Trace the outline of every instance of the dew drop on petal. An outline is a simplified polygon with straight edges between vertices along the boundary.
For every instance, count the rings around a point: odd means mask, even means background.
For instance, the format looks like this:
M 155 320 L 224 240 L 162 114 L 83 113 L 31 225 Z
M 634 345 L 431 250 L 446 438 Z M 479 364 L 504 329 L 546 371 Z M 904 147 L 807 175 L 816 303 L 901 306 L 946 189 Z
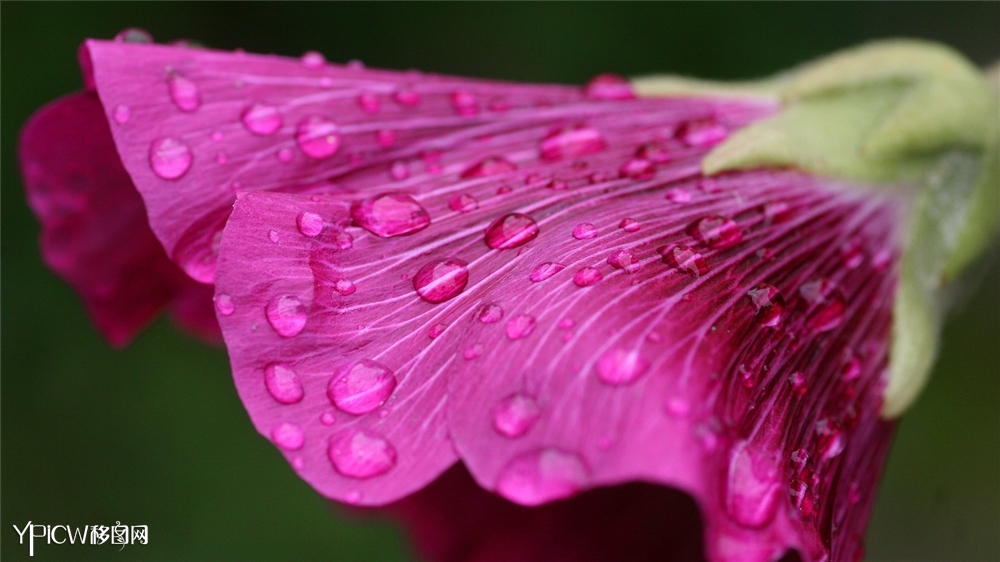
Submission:
M 116 34 L 113 40 L 120 43 L 128 43 L 149 44 L 153 43 L 153 37 L 149 32 L 143 29 L 135 27 L 130 27 L 123 30 Z
M 482 353 L 484 349 L 482 344 L 477 343 L 466 347 L 463 352 L 463 355 L 465 359 L 470 361 L 479 357 Z
M 189 79 L 179 74 L 173 73 L 168 78 L 168 87 L 171 99 L 176 106 L 181 110 L 185 112 L 192 112 L 198 109 L 201 104 L 200 90 L 195 83 Z
M 574 274 L 573 281 L 578 287 L 587 287 L 597 283 L 603 279 L 603 275 L 595 268 L 587 266 L 580 269 Z
M 496 432 L 503 436 L 510 438 L 516 438 L 524 435 L 531 429 L 538 419 L 540 414 L 540 409 L 536 401 L 528 395 L 517 393 L 506 397 L 497 404 L 493 411 L 493 426 Z
M 287 422 L 283 422 L 271 430 L 271 438 L 275 445 L 284 450 L 293 451 L 301 449 L 305 440 L 304 433 L 301 427 L 295 424 Z
M 343 232 L 339 232 L 334 238 L 336 245 L 342 250 L 347 250 L 353 248 L 353 237 L 349 233 Z
M 578 455 L 551 448 L 547 448 L 521 454 L 510 461 L 499 473 L 496 485 L 497 493 L 511 501 L 526 506 L 533 506 L 572 496 L 584 488 L 589 480 L 589 471 Z
M 295 138 L 300 149 L 308 156 L 315 159 L 323 159 L 331 156 L 340 148 L 341 140 L 337 125 L 325 117 L 314 115 L 303 119 L 297 126 Z
M 807 322 L 808 327 L 814 332 L 820 333 L 829 331 L 834 329 L 842 323 L 845 313 L 845 307 L 843 301 L 838 298 L 834 298 L 819 309 L 811 316 Z
M 223 316 L 228 316 L 232 315 L 235 309 L 233 298 L 229 294 L 220 293 L 214 297 L 215 306 L 217 311 Z
M 427 227 L 431 222 L 429 214 L 418 202 L 408 195 L 396 193 L 386 193 L 373 196 L 354 203 L 351 208 L 351 215 L 354 223 L 377 236 L 385 238 L 415 233 Z
M 287 338 L 295 337 L 303 330 L 307 320 L 307 310 L 299 298 L 291 295 L 281 295 L 273 298 L 266 307 L 266 316 L 270 325 L 281 336 Z
M 276 243 L 280 240 L 279 233 L 275 230 L 271 229 L 268 233 L 268 238 L 271 243 Z
M 636 272 L 641 268 L 641 264 L 631 251 L 627 250 L 618 250 L 608 257 L 607 263 L 613 267 L 622 270 L 626 273 L 630 274 Z
M 415 107 L 420 103 L 421 99 L 420 94 L 412 90 L 405 89 L 396 91 L 393 95 L 393 100 L 401 106 L 410 108 Z
M 477 315 L 479 321 L 485 324 L 490 324 L 498 322 L 503 318 L 504 312 L 503 308 L 496 304 L 487 304 L 481 307 Z
M 687 246 L 679 244 L 669 246 L 661 247 L 656 250 L 662 255 L 662 261 L 675 269 L 697 276 L 703 275 L 708 272 L 708 265 L 704 258 L 698 253 L 692 250 Z
M 846 444 L 844 438 L 843 431 L 835 421 L 828 419 L 823 419 L 816 423 L 816 430 L 818 434 L 818 439 L 817 446 L 822 459 L 827 460 L 838 456 L 844 449 Z
M 324 412 L 320 417 L 320 421 L 323 425 L 328 426 L 333 426 L 336 422 L 336 417 L 333 413 L 329 412 Z
M 775 515 L 780 495 L 780 471 L 776 463 L 770 458 L 757 454 L 753 449 L 753 445 L 747 441 L 740 441 L 734 445 L 729 454 L 729 463 L 726 481 L 725 505 L 729 516 L 737 523 L 748 528 L 758 528 L 767 524 Z
M 639 222 L 634 219 L 630 218 L 626 218 L 619 222 L 619 228 L 627 232 L 636 232 L 640 230 L 641 226 Z
M 192 165 L 193 157 L 190 148 L 183 141 L 170 137 L 154 140 L 151 144 L 149 152 L 149 162 L 154 173 L 161 178 L 170 180 L 177 179 L 184 175 Z
M 357 289 L 355 284 L 351 281 L 347 279 L 341 279 L 336 281 L 334 285 L 334 289 L 340 294 L 344 296 L 350 295 L 356 292 Z
M 384 148 L 392 147 L 396 141 L 396 135 L 395 131 L 387 129 L 377 131 L 376 136 L 376 141 L 378 145 Z
M 125 124 L 130 120 L 131 116 L 131 112 L 130 108 L 126 105 L 122 104 L 118 104 L 115 108 L 113 112 L 113 118 L 116 123 L 121 124 Z
M 690 202 L 692 198 L 690 192 L 689 192 L 682 188 L 672 188 L 665 191 L 665 199 L 674 203 L 681 204 L 685 204 Z
M 533 316 L 526 314 L 519 314 L 509 320 L 505 328 L 505 332 L 509 340 L 517 340 L 522 339 L 528 336 L 534 331 L 536 324 L 536 320 Z
M 594 76 L 585 86 L 584 91 L 587 98 L 594 100 L 621 100 L 634 99 L 636 96 L 631 84 L 624 77 L 609 73 Z
M 321 216 L 312 212 L 307 211 L 299 213 L 296 220 L 297 227 L 301 234 L 308 237 L 313 238 L 319 235 L 323 229 L 323 220 Z
M 438 323 L 431 327 L 428 332 L 428 337 L 431 339 L 435 339 L 445 332 L 444 331 L 449 327 L 445 324 Z
M 564 318 L 559 321 L 558 325 L 559 329 L 568 330 L 572 329 L 575 325 L 575 320 L 568 318 Z
M 485 177 L 512 172 L 517 169 L 517 165 L 500 156 L 490 156 L 479 161 L 468 168 L 461 173 L 460 177 L 464 179 Z
M 374 114 L 380 111 L 381 103 L 376 94 L 369 92 L 362 92 L 357 97 L 357 104 L 362 110 L 369 114 Z
M 544 160 L 553 160 L 561 158 L 568 158 L 577 157 L 598 152 L 605 149 L 607 144 L 602 135 L 595 129 L 588 127 L 576 127 L 552 132 L 543 139 L 539 146 L 540 157 Z
M 461 212 L 468 212 L 479 208 L 478 200 L 474 196 L 464 193 L 459 193 L 452 196 L 449 201 L 449 208 L 454 211 Z
M 553 262 L 547 262 L 540 264 L 533 269 L 529 277 L 532 282 L 540 282 L 550 278 L 564 269 L 565 265 Z
M 632 158 L 626 162 L 620 167 L 619 172 L 621 176 L 637 180 L 647 180 L 655 177 L 655 167 L 651 161 L 639 158 Z
M 833 282 L 824 277 L 810 280 L 802 284 L 799 288 L 799 294 L 809 303 L 816 303 L 824 300 L 833 293 L 835 286 Z
M 635 155 L 637 158 L 647 160 L 656 164 L 662 164 L 670 161 L 672 157 L 666 145 L 659 141 L 653 141 L 642 145 L 637 149 Z
M 728 135 L 727 129 L 723 126 L 713 121 L 695 121 L 684 124 L 680 127 L 677 133 L 677 137 L 681 139 L 685 144 L 695 147 L 708 147 L 713 146 L 723 141 Z
M 614 386 L 621 386 L 633 383 L 646 373 L 649 367 L 648 361 L 641 356 L 637 350 L 632 349 L 612 348 L 602 354 L 596 363 L 596 370 L 599 379 L 606 384 Z
M 395 161 L 390 167 L 390 177 L 396 181 L 401 181 L 406 179 L 410 176 L 409 166 L 406 162 L 401 160 L 399 161 Z
M 272 106 L 260 103 L 255 103 L 245 108 L 241 115 L 241 121 L 246 129 L 255 135 L 266 136 L 276 133 L 281 127 L 283 122 L 282 117 L 278 109 Z
M 736 223 L 730 218 L 718 215 L 709 215 L 693 222 L 687 227 L 686 232 L 698 241 L 713 249 L 722 249 L 731 247 L 742 241 L 743 233 Z
M 338 433 L 330 438 L 328 449 L 328 456 L 335 470 L 342 475 L 350 478 L 363 479 L 371 478 L 385 473 L 394 467 L 397 461 L 397 454 L 394 447 L 385 439 L 375 432 L 366 429 L 352 428 Z
M 265 386 L 270 395 L 278 402 L 282 404 L 291 404 L 300 402 L 303 398 L 304 394 L 303 386 L 295 370 L 286 365 L 274 363 L 267 366 L 264 371 L 264 378 Z
M 574 229 L 572 234 L 575 239 L 582 240 L 595 238 L 598 234 L 598 230 L 592 223 L 579 223 Z
M 841 369 L 841 378 L 845 381 L 851 381 L 860 377 L 862 369 L 861 368 L 861 364 L 857 357 L 856 357 L 851 354 L 846 359 Z
M 326 59 L 322 53 L 315 51 L 306 51 L 300 58 L 302 65 L 308 68 L 321 68 L 326 63 Z
M 378 408 L 390 397 L 398 384 L 393 372 L 386 366 L 376 361 L 368 359 L 362 359 L 341 366 L 330 379 L 327 394 L 332 404 L 342 411 L 357 415 L 368 413 Z
M 766 327 L 776 327 L 781 321 L 785 306 L 785 302 L 783 297 L 775 286 L 766 283 L 762 283 L 749 290 L 747 294 L 756 309 L 755 320 L 758 325 Z
M 495 219 L 485 230 L 485 242 L 491 249 L 509 249 L 523 246 L 538 236 L 539 229 L 536 223 L 530 216 L 520 213 L 511 213 Z
M 479 113 L 479 106 L 478 101 L 475 95 L 467 91 L 459 90 L 454 92 L 450 96 L 450 103 L 457 114 L 465 116 L 470 116 Z
M 791 208 L 787 203 L 780 201 L 773 201 L 761 205 L 759 209 L 761 213 L 769 224 L 780 224 L 788 221 L 792 216 L 792 212 Z
M 278 150 L 277 154 L 276 152 L 277 159 L 283 163 L 288 163 L 292 161 L 294 157 L 294 151 L 290 148 L 286 147 Z
M 451 258 L 431 262 L 420 268 L 413 278 L 413 284 L 416 291 L 421 298 L 430 303 L 440 303 L 451 299 L 460 294 L 466 288 L 469 278 L 468 265 L 465 261 Z
M 683 398 L 675 397 L 671 397 L 666 402 L 664 407 L 667 414 L 674 418 L 681 419 L 686 418 L 690 413 L 691 408 L 689 402 Z

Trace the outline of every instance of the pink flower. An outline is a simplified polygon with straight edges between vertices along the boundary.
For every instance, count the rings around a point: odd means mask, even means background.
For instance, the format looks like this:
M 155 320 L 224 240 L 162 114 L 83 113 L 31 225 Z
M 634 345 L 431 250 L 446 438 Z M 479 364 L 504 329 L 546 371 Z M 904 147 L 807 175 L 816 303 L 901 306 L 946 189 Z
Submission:
M 659 544 L 645 554 L 688 557 L 697 552 L 712 560 L 774 560 L 794 548 L 808 560 L 858 558 L 878 476 L 895 423 L 880 416 L 889 379 L 894 310 L 908 239 L 900 234 L 914 212 L 907 187 L 843 180 L 772 165 L 705 175 L 706 154 L 725 154 L 726 139 L 782 110 L 775 97 L 636 97 L 628 82 L 605 74 L 583 87 L 511 84 L 325 64 L 315 53 L 298 60 L 123 42 L 87 41 L 81 52 L 87 80 L 97 91 L 59 100 L 39 113 L 22 134 L 22 158 L 31 200 L 44 225 L 43 250 L 50 264 L 80 291 L 100 327 L 114 342 L 123 342 L 167 302 L 205 304 L 210 285 L 238 391 L 257 429 L 279 448 L 299 475 L 326 497 L 365 507 L 389 504 L 411 519 L 426 553 L 444 559 L 603 558 L 607 541 L 629 532 L 597 518 L 599 532 L 575 523 L 576 505 L 608 512 L 622 499 L 672 524 L 674 538 L 693 542 L 694 552 Z M 638 481 L 676 488 L 695 500 L 661 489 L 643 491 L 635 484 L 554 503 L 592 489 Z M 546 552 L 539 526 L 565 540 Z M 108 123 L 124 172 L 107 143 Z M 433 481 L 461 461 L 479 489 L 458 468 Z M 587 543 L 569 537 L 570 531 L 587 532 Z

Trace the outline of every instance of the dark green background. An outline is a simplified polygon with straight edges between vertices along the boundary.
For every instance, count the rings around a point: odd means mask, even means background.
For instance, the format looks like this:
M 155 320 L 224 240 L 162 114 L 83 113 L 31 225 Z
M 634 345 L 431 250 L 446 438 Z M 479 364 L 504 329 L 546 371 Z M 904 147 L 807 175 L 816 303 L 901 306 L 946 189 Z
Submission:
M 404 559 L 412 556 L 399 532 L 388 524 L 352 520 L 334 510 L 293 473 L 272 446 L 254 432 L 232 386 L 225 352 L 203 347 L 160 321 L 123 352 L 110 349 L 95 333 L 73 293 L 42 266 L 37 251 L 38 226 L 25 205 L 15 159 L 16 136 L 25 119 L 41 104 L 80 87 L 74 53 L 85 37 L 109 38 L 126 26 L 146 27 L 160 42 L 189 37 L 219 48 L 296 55 L 314 48 L 336 62 L 358 57 L 372 67 L 409 68 L 504 79 L 577 83 L 605 70 L 627 75 L 660 71 L 719 78 L 758 77 L 869 38 L 905 35 L 945 40 L 981 64 L 1000 57 L 1000 4 L 651 4 L 70 4 L 5 2 L 2 7 L 2 520 L 0 538 L 3 560 L 28 559 L 11 526 L 28 522 L 77 525 L 120 522 L 150 525 L 151 545 L 115 551 L 109 546 L 39 546 L 35 559 Z M 947 326 L 942 355 L 929 388 L 901 425 L 867 539 L 870 560 L 1000 560 L 1000 276 L 995 265 Z

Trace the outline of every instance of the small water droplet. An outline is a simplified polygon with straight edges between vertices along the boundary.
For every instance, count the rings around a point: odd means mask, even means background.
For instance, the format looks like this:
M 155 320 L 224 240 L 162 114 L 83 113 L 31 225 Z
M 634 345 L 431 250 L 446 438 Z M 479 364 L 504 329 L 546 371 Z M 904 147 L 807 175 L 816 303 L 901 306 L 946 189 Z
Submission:
M 556 191 L 562 191 L 568 189 L 569 185 L 567 182 L 557 179 L 553 179 L 548 183 L 548 187 Z
M 698 241 L 713 249 L 723 249 L 731 247 L 742 241 L 743 233 L 735 222 L 730 218 L 718 215 L 709 215 L 693 222 L 687 227 L 686 232 Z
M 278 150 L 276 156 L 280 162 L 284 163 L 288 163 L 292 161 L 294 157 L 294 151 L 290 148 L 286 147 Z
M 607 144 L 602 135 L 595 129 L 584 126 L 579 126 L 553 132 L 544 137 L 539 146 L 540 157 L 544 160 L 553 160 L 561 158 L 572 158 L 594 153 L 604 150 Z
M 854 269 L 860 266 L 864 262 L 865 254 L 859 243 L 855 241 L 853 241 L 841 249 L 841 256 L 845 267 L 849 269 Z
M 759 209 L 761 213 L 769 224 L 780 224 L 788 221 L 793 215 L 791 208 L 787 203 L 780 201 L 773 201 L 761 205 Z
M 606 384 L 614 386 L 620 386 L 632 384 L 648 371 L 649 363 L 640 354 L 637 350 L 619 348 L 615 347 L 603 353 L 596 363 L 596 370 L 599 379 Z
M 337 125 L 325 117 L 314 115 L 303 119 L 297 126 L 295 138 L 300 149 L 308 156 L 315 159 L 323 159 L 331 156 L 340 148 L 341 140 Z
M 386 148 L 392 147 L 396 141 L 396 134 L 394 130 L 383 129 L 376 132 L 376 141 L 379 146 Z
M 113 40 L 120 43 L 126 43 L 149 44 L 153 43 L 153 37 L 149 32 L 143 29 L 135 27 L 130 27 L 123 30 L 116 34 Z
M 540 409 L 536 401 L 528 395 L 517 393 L 508 396 L 500 401 L 493 410 L 493 426 L 496 432 L 508 438 L 518 438 L 527 433 L 537 421 L 540 415 Z
M 816 303 L 824 300 L 833 293 L 835 286 L 833 282 L 826 278 L 818 278 L 803 283 L 799 288 L 799 292 L 803 299 L 810 303 Z
M 691 193 L 682 188 L 672 188 L 665 191 L 665 199 L 674 203 L 681 204 L 685 204 L 690 202 L 692 198 Z
M 834 421 L 828 418 L 820 419 L 816 424 L 816 431 L 818 435 L 818 440 L 817 444 L 818 450 L 823 460 L 827 460 L 838 456 L 844 449 L 846 444 L 842 428 Z
M 374 114 L 379 112 L 381 107 L 381 102 L 376 94 L 369 92 L 362 92 L 357 97 L 357 104 L 362 110 L 369 114 Z
M 647 180 L 653 178 L 656 172 L 654 165 L 648 160 L 637 158 L 632 158 L 623 164 L 619 170 L 620 176 L 630 178 L 636 180 Z
M 618 75 L 609 73 L 594 76 L 585 86 L 584 91 L 587 98 L 594 100 L 623 100 L 634 99 L 636 96 L 631 84 L 624 78 Z
M 322 53 L 315 51 L 307 51 L 301 56 L 300 60 L 303 66 L 314 69 L 323 67 L 326 62 L 326 59 Z
M 447 329 L 447 325 L 439 323 L 431 327 L 428 332 L 428 337 L 431 339 L 435 339 L 441 335 Z
M 411 108 L 419 105 L 421 98 L 420 94 L 412 90 L 406 89 L 396 91 L 393 95 L 393 100 L 401 106 Z
M 520 213 L 511 213 L 495 219 L 485 230 L 485 242 L 491 249 L 509 249 L 523 246 L 538 236 L 539 229 L 536 223 L 530 216 Z
M 449 208 L 454 211 L 461 212 L 468 212 L 479 208 L 478 200 L 474 196 L 464 193 L 460 193 L 452 196 L 449 201 Z
M 662 255 L 662 261 L 675 269 L 697 276 L 704 275 L 709 269 L 706 261 L 699 253 L 695 252 L 685 245 L 677 244 L 658 248 L 656 251 Z
M 340 232 L 334 237 L 334 241 L 341 250 L 347 250 L 353 248 L 353 237 L 348 233 L 344 232 Z
M 635 155 L 637 158 L 647 160 L 656 164 L 668 163 L 671 159 L 671 155 L 666 145 L 659 141 L 653 141 L 642 145 L 636 150 Z
M 725 506 L 730 517 L 740 525 L 751 528 L 760 528 L 767 524 L 775 515 L 781 488 L 779 483 L 780 471 L 773 459 L 757 453 L 749 441 L 740 441 L 734 445 L 730 452 L 726 486 Z
M 477 344 L 470 345 L 465 348 L 463 352 L 463 355 L 466 360 L 472 360 L 478 358 L 482 353 L 484 349 L 482 344 L 476 343 Z
M 564 318 L 559 321 L 558 325 L 559 329 L 568 330 L 572 329 L 575 325 L 575 320 L 568 318 Z
M 168 77 L 168 87 L 171 99 L 176 106 L 182 111 L 187 112 L 192 112 L 198 109 L 201 103 L 200 93 L 199 89 L 195 83 L 189 79 L 179 74 L 173 73 Z
M 598 234 L 598 230 L 592 223 L 579 223 L 574 229 L 572 234 L 574 238 L 581 240 L 596 238 Z
M 807 322 L 808 327 L 813 331 L 819 333 L 826 332 L 834 329 L 840 325 L 844 318 L 845 314 L 845 307 L 843 301 L 838 298 L 834 298 L 814 313 Z
M 679 419 L 685 419 L 690 413 L 690 405 L 688 401 L 679 397 L 670 397 L 665 404 L 665 409 L 669 416 Z
M 264 371 L 264 378 L 265 386 L 270 395 L 278 402 L 282 404 L 292 404 L 300 402 L 303 398 L 304 394 L 304 389 L 296 371 L 287 365 L 279 364 L 269 364 Z
M 329 439 L 328 456 L 336 471 L 344 476 L 359 479 L 368 479 L 385 473 L 394 467 L 397 461 L 397 454 L 393 446 L 385 439 L 375 432 L 365 429 L 353 428 L 340 432 Z
M 255 135 L 266 136 L 276 133 L 281 127 L 283 122 L 282 117 L 278 109 L 272 106 L 260 103 L 254 103 L 243 110 L 241 117 L 241 121 L 246 129 Z
M 293 423 L 283 422 L 271 430 L 271 440 L 280 448 L 289 451 L 293 451 L 301 449 L 304 444 L 305 436 L 301 427 Z
M 796 395 L 800 397 L 804 396 L 808 389 L 805 378 L 801 372 L 796 372 L 789 376 L 788 381 Z
M 303 330 L 307 320 L 307 310 L 299 298 L 291 295 L 281 295 L 271 299 L 266 308 L 266 316 L 273 329 L 281 336 L 285 338 L 295 337 Z
M 639 231 L 641 227 L 640 223 L 636 220 L 631 218 L 626 218 L 619 222 L 619 228 L 625 231 L 630 233 Z
M 131 112 L 130 108 L 126 105 L 122 104 L 118 104 L 115 108 L 113 112 L 113 118 L 116 123 L 121 124 L 125 124 L 130 120 L 131 116 Z
M 364 199 L 353 204 L 351 208 L 351 215 L 355 224 L 380 237 L 385 238 L 415 233 L 427 227 L 431 222 L 429 214 L 418 202 L 408 195 L 396 193 L 386 193 Z
M 466 91 L 460 90 L 453 92 L 450 96 L 450 101 L 453 108 L 458 115 L 469 116 L 479 113 L 479 105 L 476 96 Z
M 519 455 L 506 464 L 499 474 L 496 485 L 497 493 L 511 501 L 526 506 L 533 506 L 572 496 L 584 488 L 589 480 L 589 471 L 578 455 L 551 448 L 547 448 Z
M 357 71 L 365 70 L 365 64 L 361 60 L 357 59 L 351 59 L 345 64 L 346 68 L 350 70 Z
M 677 137 L 681 139 L 685 144 L 695 147 L 708 147 L 713 146 L 725 140 L 728 135 L 727 129 L 720 124 L 713 121 L 693 121 L 685 124 L 680 127 L 677 133 Z
M 505 333 L 510 340 L 517 340 L 522 339 L 528 336 L 534 331 L 536 324 L 536 319 L 532 316 L 528 314 L 519 314 L 509 320 L 506 326 Z
M 490 156 L 479 161 L 463 171 L 459 176 L 464 179 L 478 178 L 507 173 L 517 170 L 516 164 L 500 156 Z
M 296 221 L 298 229 L 303 235 L 312 238 L 318 236 L 322 231 L 324 226 L 322 217 L 315 213 L 306 211 L 300 213 L 297 217 Z
M 336 422 L 336 417 L 333 413 L 329 412 L 325 412 L 320 416 L 320 420 L 323 425 L 330 426 L 334 425 Z
M 391 396 L 397 385 L 396 377 L 388 367 L 376 361 L 368 359 L 362 359 L 342 365 L 330 379 L 327 394 L 332 404 L 342 411 L 352 414 L 359 415 L 371 412 L 383 404 Z
M 550 278 L 564 269 L 565 265 L 553 262 L 547 262 L 540 264 L 533 269 L 529 277 L 532 282 L 540 282 Z
M 268 238 L 270 242 L 274 243 L 278 243 L 279 239 L 280 239 L 279 234 L 276 230 L 271 229 L 268 233 Z
M 410 174 L 409 165 L 404 161 L 395 161 L 390 167 L 390 177 L 396 181 L 401 181 L 407 179 Z
M 440 303 L 452 299 L 464 291 L 469 279 L 468 264 L 461 260 L 450 258 L 431 262 L 423 266 L 413 277 L 413 284 L 416 291 L 421 298 L 430 303 Z
M 188 171 L 192 164 L 193 156 L 189 147 L 183 141 L 170 137 L 154 140 L 151 144 L 149 152 L 149 162 L 154 173 L 161 178 L 171 180 L 180 178 Z
M 755 320 L 759 325 L 767 327 L 776 327 L 781 321 L 785 306 L 784 299 L 776 287 L 766 283 L 760 283 L 754 288 L 749 290 L 747 294 L 756 308 Z
M 602 280 L 603 276 L 600 271 L 595 268 L 587 266 L 580 269 L 574 274 L 573 281 L 578 287 L 587 287 L 595 284 Z
M 217 311 L 224 316 L 229 316 L 234 313 L 235 307 L 232 296 L 221 293 L 214 297 L 215 306 Z
M 485 304 L 479 311 L 477 316 L 479 321 L 485 324 L 490 324 L 498 322 L 503 318 L 504 312 L 503 308 L 496 304 Z
M 334 287 L 336 291 L 340 294 L 344 296 L 348 296 L 356 292 L 357 289 L 355 284 L 351 281 L 346 279 L 340 279 L 335 282 Z
M 860 360 L 852 354 L 848 354 L 841 368 L 841 378 L 845 381 L 851 381 L 860 377 L 862 370 Z

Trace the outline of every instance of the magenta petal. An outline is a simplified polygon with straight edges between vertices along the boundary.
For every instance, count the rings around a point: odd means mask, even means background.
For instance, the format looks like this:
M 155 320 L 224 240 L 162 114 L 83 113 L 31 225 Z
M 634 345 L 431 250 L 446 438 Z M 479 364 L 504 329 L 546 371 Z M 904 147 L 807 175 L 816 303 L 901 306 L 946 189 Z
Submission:
M 108 119 L 95 94 L 77 93 L 53 102 L 37 112 L 21 132 L 19 154 L 29 204 L 42 224 L 41 247 L 45 263 L 77 291 L 101 333 L 114 345 L 124 345 L 169 303 L 179 324 L 210 341 L 219 341 L 219 332 L 211 306 L 211 288 L 192 281 L 169 260 L 149 227 L 143 202 L 121 164 L 109 131 Z

